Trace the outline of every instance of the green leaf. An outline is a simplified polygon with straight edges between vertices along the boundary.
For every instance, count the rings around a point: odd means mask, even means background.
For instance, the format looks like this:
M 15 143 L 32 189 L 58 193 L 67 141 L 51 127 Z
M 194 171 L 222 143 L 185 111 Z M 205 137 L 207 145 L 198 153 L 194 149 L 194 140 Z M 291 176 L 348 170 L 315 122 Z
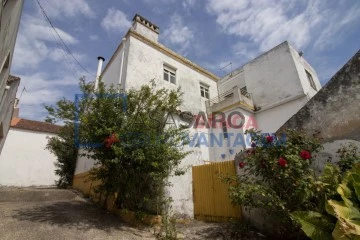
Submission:
M 332 235 L 333 239 L 340 240 L 348 240 L 350 239 L 346 234 L 346 230 L 345 232 L 341 225 L 339 221 L 338 221 L 335 226 L 334 231 L 333 229 Z
M 359 235 L 360 237 L 360 213 L 359 211 L 356 207 L 352 206 L 348 207 L 350 206 L 345 205 L 345 203 L 336 201 L 334 200 L 329 200 L 328 202 L 329 204 L 333 209 L 338 219 L 338 223 L 343 231 L 347 234 Z M 336 232 L 340 232 L 340 230 L 336 230 Z
M 346 185 L 342 183 L 341 185 L 340 183 L 337 189 L 337 192 L 342 196 L 340 197 L 351 198 L 351 191 Z
M 354 182 L 353 185 L 357 198 L 358 201 L 360 201 L 360 182 Z
M 297 211 L 290 214 L 297 222 L 301 224 L 301 227 L 305 234 L 310 238 L 314 240 L 321 240 L 332 239 L 331 234 L 331 233 L 334 228 L 334 223 L 333 223 L 325 216 L 317 212 L 309 211 Z

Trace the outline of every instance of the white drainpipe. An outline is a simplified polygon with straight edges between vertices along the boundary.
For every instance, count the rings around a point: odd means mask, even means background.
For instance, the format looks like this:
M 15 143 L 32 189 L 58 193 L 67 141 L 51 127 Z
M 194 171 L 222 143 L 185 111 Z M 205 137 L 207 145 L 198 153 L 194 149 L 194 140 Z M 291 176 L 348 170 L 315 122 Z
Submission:
M 119 89 L 122 83 L 123 66 L 124 64 L 125 50 L 125 46 L 126 38 L 123 38 L 122 41 L 122 45 L 123 49 L 121 59 L 120 66 L 119 79 L 118 83 Z M 120 92 L 120 89 L 119 90 Z
M 103 57 L 99 56 L 98 59 L 99 63 L 98 61 L 98 66 L 97 71 L 95 85 L 94 90 L 97 91 L 98 89 L 100 79 L 102 68 L 103 63 L 105 60 Z

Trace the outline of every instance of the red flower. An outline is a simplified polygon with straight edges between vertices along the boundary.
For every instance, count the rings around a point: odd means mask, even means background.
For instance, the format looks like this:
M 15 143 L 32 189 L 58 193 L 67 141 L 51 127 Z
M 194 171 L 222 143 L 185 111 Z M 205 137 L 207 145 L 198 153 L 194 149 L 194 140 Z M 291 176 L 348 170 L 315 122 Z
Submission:
M 278 163 L 281 167 L 285 167 L 287 164 L 287 163 L 286 159 L 285 159 L 281 157 L 280 157 L 278 161 Z
M 267 136 L 266 139 L 267 143 L 271 143 L 274 139 L 274 137 L 272 136 Z
M 113 144 L 117 142 L 119 142 L 119 140 L 116 136 L 115 133 L 111 134 L 109 137 L 105 138 L 105 142 L 104 140 L 105 146 L 106 148 L 110 148 L 112 145 Z
M 302 157 L 305 161 L 306 160 L 311 158 L 311 153 L 309 151 L 303 150 L 300 152 L 301 159 Z
M 244 162 L 240 162 L 239 165 L 239 166 L 241 169 L 245 167 L 245 163 Z

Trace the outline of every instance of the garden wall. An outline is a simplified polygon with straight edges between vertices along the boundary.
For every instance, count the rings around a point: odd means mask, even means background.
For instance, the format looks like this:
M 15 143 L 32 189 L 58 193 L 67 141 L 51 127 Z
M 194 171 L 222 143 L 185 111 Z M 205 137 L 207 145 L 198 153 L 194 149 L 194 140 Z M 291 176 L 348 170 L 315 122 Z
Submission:
M 323 146 L 323 150 L 317 154 L 316 159 L 313 166 L 317 174 L 321 172 L 326 162 L 337 162 L 339 159 L 337 152 L 342 145 L 346 145 L 350 143 L 356 146 L 360 149 L 360 78 L 360 50 L 329 80 L 329 81 L 313 98 L 284 124 L 277 132 L 280 134 L 286 129 L 303 129 L 307 134 L 319 137 Z M 271 216 L 267 216 L 261 209 L 243 209 L 244 218 L 249 220 L 258 228 L 264 231 L 272 232 L 272 230 L 275 226 Z M 241 174 L 241 170 L 237 168 L 238 174 Z M 238 159 L 235 164 L 238 165 Z
M 360 50 L 329 80 L 329 81 L 309 102 L 285 123 L 278 131 L 279 132 L 287 128 L 298 129 L 302 129 L 310 135 L 314 135 L 320 138 L 324 148 L 317 157 L 316 169 L 320 170 L 327 161 L 336 162 L 339 160 L 336 151 L 344 144 L 352 143 L 360 148 Z

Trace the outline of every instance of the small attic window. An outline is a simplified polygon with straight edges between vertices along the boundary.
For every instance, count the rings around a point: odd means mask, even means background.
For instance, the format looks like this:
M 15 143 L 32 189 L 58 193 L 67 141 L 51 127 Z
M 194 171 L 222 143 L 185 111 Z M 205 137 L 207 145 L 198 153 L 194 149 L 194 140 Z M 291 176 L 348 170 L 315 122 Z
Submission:
M 317 91 L 317 89 L 312 76 L 310 72 L 309 72 L 305 69 L 306 74 L 309 82 L 312 88 L 316 91 Z

